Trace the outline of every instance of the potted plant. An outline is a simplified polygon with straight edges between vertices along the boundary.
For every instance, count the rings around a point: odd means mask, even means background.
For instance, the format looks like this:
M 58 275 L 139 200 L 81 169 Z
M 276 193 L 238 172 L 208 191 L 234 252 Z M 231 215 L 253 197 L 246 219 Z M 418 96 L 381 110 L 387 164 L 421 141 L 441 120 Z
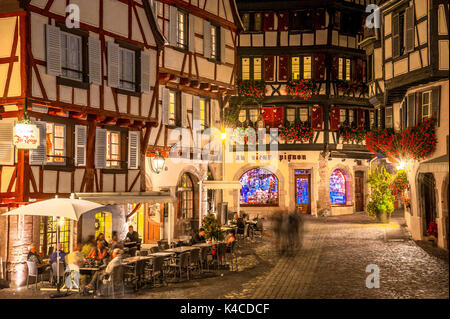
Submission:
M 367 206 L 367 212 L 370 217 L 375 218 L 379 222 L 388 223 L 390 216 L 394 209 L 394 203 L 395 197 L 392 193 L 390 186 L 392 177 L 387 171 L 383 165 L 382 167 L 376 168 L 370 171 L 367 182 L 370 187 L 370 191 L 369 202 Z
M 205 231 L 205 239 L 209 241 L 214 241 L 223 240 L 224 238 L 222 233 L 220 227 L 221 226 L 218 221 L 213 214 L 210 214 L 205 217 L 203 221 L 203 225 L 202 226 Z

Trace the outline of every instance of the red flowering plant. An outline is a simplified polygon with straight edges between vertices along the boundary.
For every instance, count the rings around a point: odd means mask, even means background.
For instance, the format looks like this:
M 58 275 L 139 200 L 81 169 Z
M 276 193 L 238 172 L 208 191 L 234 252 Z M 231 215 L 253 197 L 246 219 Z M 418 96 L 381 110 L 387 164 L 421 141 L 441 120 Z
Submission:
M 390 186 L 392 193 L 398 199 L 400 199 L 404 197 L 404 195 L 405 191 L 409 188 L 409 184 L 406 171 L 403 169 L 399 169 L 396 174 L 392 180 Z
M 364 94 L 368 92 L 368 88 L 366 84 L 362 82 L 352 81 L 353 82 L 347 81 L 343 81 L 341 80 L 336 82 L 337 88 L 339 91 L 343 92 L 344 97 L 345 96 L 349 96 L 352 92 L 354 96 L 357 93 L 361 94 L 359 95 Z
M 299 79 L 297 80 L 292 80 L 287 83 L 286 89 L 286 93 L 294 98 L 301 98 L 305 100 L 307 100 L 311 98 L 313 94 L 315 94 L 317 89 L 316 84 L 315 82 L 311 80 Z
M 261 104 L 265 97 L 266 91 L 265 83 L 262 81 L 258 81 L 247 80 L 243 81 L 240 81 L 237 83 L 238 87 L 238 94 L 241 96 L 249 97 L 259 104 Z
M 411 202 L 410 197 L 408 196 L 401 196 L 401 200 L 406 208 L 410 208 Z
M 308 122 L 300 122 L 302 123 L 292 125 L 288 125 L 284 126 L 279 129 L 279 136 L 287 142 L 299 142 L 304 143 L 308 142 L 312 140 L 314 135 L 314 132 L 311 126 Z
M 437 138 L 435 132 L 435 125 L 436 121 L 434 117 L 423 119 L 416 127 L 408 128 L 402 132 L 402 146 L 404 153 L 410 157 L 417 160 L 421 160 L 431 155 L 435 151 L 437 142 Z
M 358 127 L 354 127 L 347 125 L 344 125 L 340 126 L 338 131 L 343 143 L 348 143 L 359 144 L 366 139 L 366 131 L 364 128 Z

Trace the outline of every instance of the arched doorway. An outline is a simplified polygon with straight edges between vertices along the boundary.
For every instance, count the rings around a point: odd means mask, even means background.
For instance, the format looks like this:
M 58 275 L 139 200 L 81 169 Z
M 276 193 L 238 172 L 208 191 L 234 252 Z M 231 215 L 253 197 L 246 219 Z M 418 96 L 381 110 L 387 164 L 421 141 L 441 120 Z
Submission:
M 264 168 L 254 168 L 256 169 L 251 169 L 244 173 L 240 178 L 240 182 L 242 185 L 240 203 L 240 205 L 245 207 L 252 206 L 258 207 L 265 206 L 278 206 L 279 202 L 279 198 L 278 179 L 275 174 Z
M 349 200 L 348 196 L 349 190 L 348 184 L 349 180 L 346 173 L 341 169 L 335 169 L 332 173 L 330 177 L 330 199 L 332 205 L 346 205 L 348 200 Z
M 436 222 L 437 213 L 436 198 L 436 184 L 434 176 L 432 173 L 419 173 L 419 201 L 421 209 L 421 214 L 423 226 L 423 233 L 425 236 L 430 225 L 430 222 Z
M 177 225 L 175 233 L 175 236 L 185 236 L 192 235 L 193 231 L 198 229 L 198 197 L 199 193 L 198 186 L 198 179 L 193 174 L 187 173 L 182 174 L 178 183 L 177 196 Z

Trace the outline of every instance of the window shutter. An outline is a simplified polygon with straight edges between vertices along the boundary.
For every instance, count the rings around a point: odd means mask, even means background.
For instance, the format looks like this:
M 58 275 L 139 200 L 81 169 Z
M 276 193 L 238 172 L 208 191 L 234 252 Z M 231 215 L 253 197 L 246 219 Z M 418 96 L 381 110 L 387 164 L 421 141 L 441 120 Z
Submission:
M 189 51 L 194 52 L 195 52 L 195 16 L 191 14 L 189 14 L 189 41 L 188 45 L 189 47 Z
M 168 88 L 163 87 L 162 90 L 162 124 L 164 125 L 168 125 L 169 123 L 169 104 L 170 98 L 169 94 L 170 92 Z
M 314 79 L 317 80 L 324 80 L 325 78 L 325 54 L 315 54 L 314 57 Z
M 213 127 L 213 125 L 216 127 L 220 127 L 221 119 L 221 111 L 220 109 L 218 100 L 213 100 L 215 99 L 211 100 L 211 111 L 212 117 L 211 122 Z
M 275 57 L 273 56 L 265 56 L 264 59 L 264 80 L 267 81 L 274 81 L 274 72 L 275 68 L 274 65 L 274 61 Z
M 366 130 L 370 130 L 371 126 L 370 128 L 370 112 L 369 110 L 365 110 L 364 113 L 365 120 L 364 127 Z
M 312 129 L 315 130 L 322 130 L 323 115 L 322 108 L 321 106 L 313 106 L 311 109 L 311 121 Z
M 58 27 L 50 25 L 46 25 L 46 50 L 47 70 L 47 74 L 57 76 L 61 75 L 61 39 L 60 30 Z
M 384 129 L 386 127 L 385 125 L 386 121 L 385 120 L 385 109 L 384 107 L 380 109 L 381 115 L 380 113 L 381 124 L 380 122 L 380 127 Z
M 220 27 L 220 41 L 219 39 L 220 47 L 220 61 L 224 62 L 225 60 L 225 51 L 226 45 L 225 41 L 226 37 L 226 30 L 224 27 Z
M 139 156 L 140 156 L 139 152 L 140 132 L 138 131 L 130 131 L 128 135 L 128 168 L 131 169 L 138 169 L 139 167 Z
M 437 86 L 432 88 L 431 100 L 432 106 L 432 114 L 433 116 L 436 120 L 436 126 L 440 127 L 440 96 L 441 86 Z
M 281 11 L 283 12 L 279 12 L 278 19 L 278 31 L 287 31 L 289 28 L 289 12 L 287 11 Z
M 408 52 L 414 50 L 415 41 L 414 24 L 414 7 L 409 7 L 405 10 L 405 14 L 406 34 L 405 33 L 406 41 L 406 51 Z
M 75 166 L 85 166 L 86 164 L 86 149 L 87 127 L 82 125 L 75 125 Z
M 37 126 L 39 130 L 39 134 L 40 144 L 38 148 L 33 150 L 30 150 L 30 155 L 29 157 L 30 161 L 30 165 L 44 165 L 46 160 L 46 122 L 41 121 L 37 121 L 33 123 Z
M 333 80 L 337 80 L 338 79 L 339 71 L 339 55 L 335 55 L 337 54 L 333 55 L 332 56 L 331 74 L 331 76 Z
M 363 80 L 363 60 L 358 58 L 359 59 L 354 60 L 354 67 L 355 65 L 354 72 L 354 80 L 356 80 L 358 82 L 362 82 Z
M 0 165 L 14 165 L 14 161 L 15 151 L 13 141 L 13 134 L 14 122 L 0 121 Z
M 151 58 L 149 53 L 142 50 L 141 55 L 141 92 L 150 93 L 150 70 L 151 72 L 150 64 L 150 60 Z
M 95 168 L 102 169 L 102 168 L 106 168 L 106 154 L 107 134 L 107 130 L 105 129 L 100 128 L 96 128 L 95 145 Z
M 98 85 L 102 85 L 102 67 L 101 62 L 102 64 L 101 47 L 101 40 L 90 37 L 89 36 L 88 43 L 89 68 L 89 79 L 91 83 Z
M 170 10 L 169 15 L 170 13 L 169 22 L 169 44 L 174 47 L 177 46 L 177 36 L 178 26 L 177 22 L 178 18 L 178 11 L 176 7 L 172 6 L 170 6 Z
M 357 112 L 357 123 L 359 124 L 357 124 L 359 128 L 364 128 L 365 121 L 364 110 L 360 109 L 358 109 Z
M 290 62 L 290 58 L 289 55 L 280 55 L 279 58 L 279 81 L 288 81 L 289 77 L 289 71 L 290 67 L 289 66 Z
M 119 87 L 119 45 L 112 42 L 107 42 L 107 54 L 108 68 L 107 66 L 108 74 L 108 86 L 111 87 L 115 88 Z
M 264 31 L 274 31 L 274 12 L 270 11 L 264 13 Z
M 193 103 L 192 107 L 193 113 L 193 122 L 196 121 L 200 121 L 200 98 L 197 96 L 193 96 Z
M 395 57 L 399 56 L 400 54 L 400 45 L 399 26 L 399 16 L 397 15 L 393 15 L 392 18 L 392 56 Z
M 181 125 L 183 128 L 187 128 L 188 127 L 187 114 L 187 102 L 188 94 L 187 94 L 183 92 L 181 94 Z
M 408 116 L 407 122 L 407 126 L 410 127 L 414 126 L 415 124 L 415 101 L 415 94 L 409 94 L 408 97 L 408 109 L 407 118 Z
M 209 21 L 205 20 L 203 20 L 203 50 L 205 58 L 211 58 L 211 25 Z
M 334 106 L 330 108 L 330 124 L 331 130 L 336 131 L 338 130 L 340 122 L 340 109 L 338 106 Z

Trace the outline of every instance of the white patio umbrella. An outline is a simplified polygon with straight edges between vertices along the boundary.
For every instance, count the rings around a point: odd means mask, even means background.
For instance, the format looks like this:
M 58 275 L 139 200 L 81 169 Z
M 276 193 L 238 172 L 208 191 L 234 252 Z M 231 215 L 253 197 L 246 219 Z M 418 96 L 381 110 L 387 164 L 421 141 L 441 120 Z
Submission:
M 87 212 L 103 207 L 103 205 L 86 200 L 74 199 L 73 195 L 69 198 L 56 198 L 37 202 L 20 207 L 2 215 L 3 216 L 19 215 L 26 216 L 45 216 L 61 218 L 66 218 L 78 221 L 81 215 Z M 59 252 L 57 255 L 57 287 L 59 292 Z M 57 241 L 56 246 L 58 251 L 59 247 L 58 237 L 59 239 L 59 222 L 57 222 L 57 235 L 56 237 Z

